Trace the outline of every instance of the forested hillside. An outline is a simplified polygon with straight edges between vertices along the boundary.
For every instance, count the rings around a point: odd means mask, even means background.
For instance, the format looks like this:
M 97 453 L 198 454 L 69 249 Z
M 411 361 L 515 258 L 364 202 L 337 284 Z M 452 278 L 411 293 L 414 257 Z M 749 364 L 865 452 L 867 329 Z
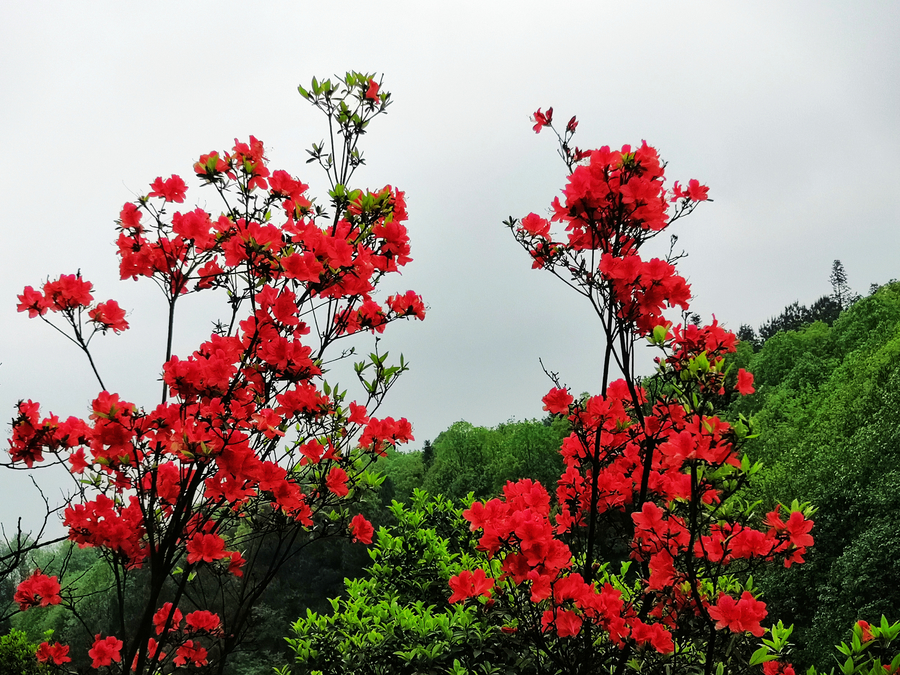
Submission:
M 757 393 L 734 404 L 734 411 L 754 415 L 759 436 L 748 444 L 747 454 L 767 467 L 758 475 L 754 490 L 768 505 L 780 495 L 791 495 L 816 505 L 815 543 L 804 565 L 769 571 L 762 580 L 773 615 L 795 623 L 795 641 L 802 646 L 798 663 L 811 662 L 828 667 L 833 645 L 857 618 L 876 622 L 882 614 L 896 618 L 900 599 L 900 424 L 900 284 L 886 285 L 843 312 L 831 327 L 821 322 L 771 336 L 749 360 L 749 369 L 754 373 Z

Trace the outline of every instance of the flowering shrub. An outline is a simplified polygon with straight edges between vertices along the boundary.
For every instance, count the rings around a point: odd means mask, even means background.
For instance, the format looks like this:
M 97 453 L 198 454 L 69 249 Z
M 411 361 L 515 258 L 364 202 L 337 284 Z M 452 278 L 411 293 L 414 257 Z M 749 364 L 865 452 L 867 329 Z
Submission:
M 350 507 L 379 480 L 367 470 L 386 449 L 413 439 L 408 420 L 373 416 L 406 363 L 392 364 L 377 350 L 355 365 L 363 397 L 355 401 L 324 379 L 329 361 L 352 356 L 352 347 L 335 356 L 335 344 L 358 332 L 382 333 L 390 322 L 406 317 L 425 318 L 423 300 L 411 290 L 378 301 L 375 293 L 383 278 L 411 262 L 404 193 L 391 186 L 373 191 L 354 189 L 348 183 L 362 159 L 356 143 L 371 120 L 385 112 L 391 98 L 370 75 L 352 73 L 335 83 L 314 81 L 300 93 L 328 116 L 336 153 L 314 145 L 310 153 L 326 172 L 331 186 L 327 208 L 308 196 L 308 186 L 282 169 L 270 169 L 261 140 L 236 141 L 230 150 L 203 153 L 192 168 L 198 180 L 221 199 L 222 211 L 182 207 L 190 187 L 178 174 L 154 179 L 146 196 L 125 204 L 119 213 L 117 245 L 122 279 L 152 278 L 169 306 L 162 398 L 155 408 L 143 408 L 107 390 L 88 347 L 96 332 L 126 331 L 125 311 L 113 300 L 95 304 L 92 284 L 79 275 L 64 275 L 19 295 L 19 309 L 34 318 L 62 317 L 62 330 L 88 357 L 100 386 L 87 419 L 41 415 L 37 402 L 19 402 L 10 442 L 10 462 L 31 468 L 47 462 L 66 465 L 77 489 L 63 515 L 72 542 L 101 549 L 114 574 L 119 607 L 88 652 L 92 667 L 119 672 L 157 673 L 185 667 L 215 670 L 240 642 L 255 603 L 278 569 L 313 540 L 342 534 L 370 543 L 373 527 Z M 175 308 L 181 297 L 202 292 L 226 299 L 225 312 L 210 338 L 186 358 L 172 354 Z M 36 571 L 15 593 L 21 608 L 60 603 L 77 613 L 77 599 L 65 589 L 65 575 L 49 578 Z M 133 619 L 125 610 L 125 585 L 138 574 L 142 580 Z M 42 662 L 64 663 L 66 646 L 44 644 L 37 654 Z
M 525 641 L 538 670 L 572 673 L 608 671 L 711 672 L 750 667 L 751 638 L 764 636 L 765 603 L 754 595 L 751 572 L 762 563 L 778 559 L 787 566 L 800 562 L 811 543 L 811 508 L 794 503 L 789 509 L 778 508 L 764 515 L 740 498 L 741 489 L 756 470 L 739 449 L 752 430 L 743 418 L 730 423 L 718 416 L 732 396 L 753 393 L 753 377 L 743 370 L 730 374 L 725 357 L 735 351 L 736 337 L 718 325 L 676 325 L 664 315 L 673 308 L 686 315 L 691 298 L 690 285 L 677 273 L 673 239 L 667 256 L 647 258 L 641 249 L 708 198 L 708 188 L 695 180 L 666 187 L 664 165 L 651 145 L 585 151 L 569 146 L 578 124 L 573 117 L 559 136 L 560 154 L 571 171 L 561 199 L 554 199 L 549 220 L 534 213 L 507 223 L 538 269 L 548 270 L 588 299 L 600 322 L 602 364 L 599 394 L 576 399 L 553 373 L 554 387 L 543 399 L 547 412 L 567 417 L 573 430 L 560 449 L 566 465 L 553 499 L 544 487 L 527 479 L 506 485 L 502 497 L 474 503 L 463 515 L 479 538 L 480 565 L 451 578 L 452 602 L 478 602 L 506 619 L 506 629 Z M 642 382 L 635 372 L 636 349 L 641 342 L 657 349 L 655 376 Z M 552 109 L 534 114 L 536 132 L 552 128 Z M 557 222 L 565 234 L 552 234 Z

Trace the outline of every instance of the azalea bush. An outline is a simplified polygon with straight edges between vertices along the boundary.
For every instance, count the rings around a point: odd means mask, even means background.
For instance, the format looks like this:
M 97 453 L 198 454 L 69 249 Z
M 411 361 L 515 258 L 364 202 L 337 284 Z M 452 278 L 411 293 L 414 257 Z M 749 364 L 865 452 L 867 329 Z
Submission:
M 121 278 L 152 280 L 161 290 L 169 314 L 159 404 L 141 406 L 107 390 L 90 348 L 96 334 L 128 330 L 127 312 L 114 300 L 95 302 L 93 285 L 79 274 L 64 274 L 20 294 L 18 309 L 57 328 L 87 356 L 99 386 L 86 419 L 41 413 L 38 402 L 20 401 L 11 427 L 10 465 L 31 469 L 59 463 L 70 472 L 75 488 L 62 520 L 73 543 L 98 549 L 112 573 L 109 594 L 116 600 L 103 625 L 80 620 L 78 584 L 68 584 L 65 563 L 49 575 L 36 568 L 14 592 L 19 609 L 56 605 L 69 609 L 92 636 L 88 654 L 71 654 L 66 644 L 44 642 L 37 651 L 37 661 L 65 668 L 70 661 L 110 672 L 165 673 L 184 670 L 221 673 L 248 630 L 258 600 L 279 569 L 314 541 L 339 535 L 370 544 L 374 529 L 354 506 L 379 480 L 368 468 L 389 449 L 413 439 L 408 420 L 374 416 L 392 385 L 407 367 L 402 357 L 395 363 L 378 347 L 353 367 L 360 383 L 355 399 L 325 376 L 334 361 L 352 360 L 359 340 L 345 345 L 356 333 L 383 333 L 389 323 L 404 318 L 424 319 L 424 301 L 412 290 L 383 297 L 378 287 L 411 260 L 404 193 L 390 185 L 373 191 L 351 187 L 351 178 L 364 160 L 358 144 L 373 119 L 386 112 L 391 97 L 371 75 L 348 73 L 344 78 L 299 88 L 301 95 L 327 116 L 331 138 L 311 148 L 309 162 L 320 164 L 330 183 L 324 204 L 310 197 L 307 185 L 284 170 L 270 168 L 263 142 L 252 136 L 227 150 L 204 153 L 193 165 L 194 178 L 214 196 L 220 210 L 184 207 L 190 186 L 179 174 L 153 180 L 146 195 L 122 206 L 117 223 Z M 222 302 L 214 333 L 189 356 L 172 354 L 177 306 L 185 296 L 201 293 Z
M 585 151 L 571 145 L 578 121 L 573 117 L 558 136 L 560 154 L 570 172 L 562 196 L 552 202 L 549 219 L 533 214 L 506 222 L 536 268 L 550 271 L 587 300 L 598 321 L 599 393 L 575 398 L 552 372 L 553 387 L 543 400 L 547 411 L 567 418 L 573 429 L 560 448 L 566 466 L 553 495 L 530 479 L 507 484 L 501 497 L 473 504 L 463 515 L 479 538 L 480 562 L 450 579 L 451 602 L 476 602 L 505 618 L 506 629 L 525 643 L 538 671 L 576 673 L 629 670 L 658 673 L 743 671 L 762 662 L 756 639 L 764 635 L 765 603 L 753 592 L 752 571 L 767 562 L 800 563 L 812 542 L 812 508 L 796 503 L 764 513 L 740 494 L 757 469 L 740 450 L 752 430 L 745 419 L 727 421 L 719 416 L 732 397 L 753 393 L 753 376 L 744 370 L 730 372 L 725 358 L 736 349 L 736 336 L 717 324 L 677 323 L 665 315 L 674 310 L 686 318 L 691 298 L 690 287 L 676 269 L 675 237 L 662 257 L 649 257 L 644 249 L 708 198 L 708 188 L 696 180 L 666 186 L 664 163 L 651 145 Z M 641 381 L 634 367 L 642 344 L 656 351 L 654 377 Z M 553 128 L 552 109 L 535 113 L 535 132 Z

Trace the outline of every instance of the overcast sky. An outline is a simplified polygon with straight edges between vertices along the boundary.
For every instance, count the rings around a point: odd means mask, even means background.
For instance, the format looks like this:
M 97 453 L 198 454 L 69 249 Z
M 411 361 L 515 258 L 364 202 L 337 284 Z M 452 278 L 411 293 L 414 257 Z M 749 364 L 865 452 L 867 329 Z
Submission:
M 265 141 L 272 168 L 285 168 L 325 198 L 323 175 L 305 163 L 305 149 L 325 136 L 324 119 L 296 93 L 297 84 L 351 69 L 382 73 L 395 102 L 363 140 L 368 166 L 356 174 L 357 186 L 377 188 L 389 183 L 407 191 L 414 261 L 384 291 L 416 289 L 431 307 L 426 321 L 395 324 L 384 334 L 384 348 L 405 355 L 413 366 L 392 391 L 383 413 L 409 417 L 419 446 L 459 419 L 482 425 L 542 416 L 540 398 L 551 387 L 538 362 L 539 357 L 577 391 L 597 390 L 599 329 L 579 299 L 547 273 L 536 271 L 501 223 L 506 217 L 545 212 L 566 174 L 549 133 L 534 135 L 528 116 L 539 107 L 553 106 L 560 121 L 578 115 L 580 147 L 649 142 L 661 150 L 670 179 L 700 178 L 714 200 L 675 227 L 688 258 L 679 265 L 695 292 L 694 310 L 737 328 L 742 322 L 758 325 L 794 300 L 808 304 L 828 292 L 831 261 L 841 258 L 855 291 L 900 275 L 900 3 L 879 0 L 788 2 L 540 2 L 512 1 L 400 2 L 31 2 L 5 3 L 0 29 L 0 110 L 5 158 L 0 165 L 0 409 L 10 419 L 16 400 L 31 398 L 62 416 L 85 415 L 97 389 L 82 354 L 44 324 L 16 312 L 16 295 L 25 286 L 80 269 L 100 299 L 115 298 L 128 310 L 132 331 L 97 339 L 95 353 L 108 387 L 143 405 L 154 405 L 164 337 L 161 297 L 152 284 L 118 281 L 114 221 L 123 203 L 144 193 L 155 176 L 189 175 L 198 155 L 254 135 Z M 199 304 L 187 305 L 175 349 L 187 355 L 209 331 Z M 0 521 L 22 515 L 21 473 L 3 474 Z M 212 202 L 206 191 L 193 188 L 187 203 Z

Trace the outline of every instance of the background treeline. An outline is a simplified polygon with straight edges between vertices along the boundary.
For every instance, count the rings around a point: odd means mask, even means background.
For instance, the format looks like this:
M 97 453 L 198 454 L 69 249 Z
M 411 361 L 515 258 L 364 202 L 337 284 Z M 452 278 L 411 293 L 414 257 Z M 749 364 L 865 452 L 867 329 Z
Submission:
M 752 416 L 760 434 L 747 445 L 748 456 L 765 464 L 753 487 L 761 508 L 769 508 L 779 499 L 798 499 L 816 504 L 815 544 L 803 566 L 768 569 L 759 580 L 772 620 L 794 624 L 795 665 L 831 668 L 833 649 L 857 618 L 876 622 L 882 614 L 896 621 L 900 599 L 900 283 L 873 286 L 865 299 L 851 293 L 840 261 L 835 261 L 831 274 L 832 292 L 807 307 L 795 302 L 757 329 L 741 326 L 742 343 L 733 358 L 735 370 L 742 366 L 754 373 L 757 393 L 733 402 L 729 414 Z M 511 421 L 490 429 L 459 421 L 415 452 L 391 453 L 378 464 L 384 480 L 379 494 L 364 506 L 376 527 L 394 525 L 397 514 L 389 508 L 393 500 L 408 504 L 416 487 L 456 502 L 472 491 L 477 499 L 495 496 L 509 479 L 536 478 L 553 492 L 563 465 L 558 450 L 569 429 L 567 420 L 549 417 L 543 420 Z M 272 666 L 290 662 L 292 654 L 283 640 L 291 623 L 310 609 L 325 615 L 331 612 L 330 598 L 346 595 L 344 579 L 364 577 L 371 560 L 365 547 L 341 541 L 324 541 L 282 571 L 261 602 L 246 649 L 230 662 L 230 674 L 253 675 L 271 672 Z M 123 603 L 105 590 L 110 586 L 94 550 L 64 546 L 38 552 L 33 560 L 50 574 L 69 555 L 69 570 L 79 570 L 78 590 L 90 592 L 81 610 L 101 627 L 102 619 L 130 609 L 127 597 Z M 72 655 L 87 653 L 79 628 L 57 606 L 16 615 L 0 626 L 0 633 L 21 628 L 32 641 L 40 642 L 46 629 L 54 629 L 54 639 L 72 643 Z M 19 579 L 15 573 L 2 580 L 4 598 L 11 598 Z

